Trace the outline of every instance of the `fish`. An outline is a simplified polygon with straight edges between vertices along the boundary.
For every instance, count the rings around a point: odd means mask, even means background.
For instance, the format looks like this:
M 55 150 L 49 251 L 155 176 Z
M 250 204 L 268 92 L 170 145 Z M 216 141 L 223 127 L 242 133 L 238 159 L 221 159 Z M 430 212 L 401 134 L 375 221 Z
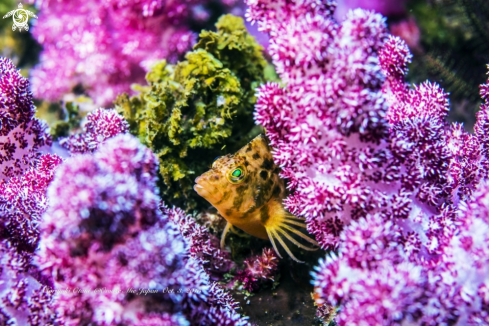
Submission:
M 263 135 L 259 135 L 234 154 L 230 154 L 216 158 L 209 170 L 195 179 L 194 190 L 211 204 L 227 222 L 226 226 L 221 236 L 221 247 L 224 248 L 226 235 L 231 228 L 236 227 L 252 236 L 262 239 L 268 239 L 279 257 L 282 258 L 278 249 L 277 243 L 281 245 L 290 257 L 297 262 L 303 262 L 295 257 L 287 245 L 285 239 L 305 250 L 312 251 L 317 250 L 319 246 L 317 242 L 302 232 L 297 228 L 306 228 L 305 219 L 296 216 L 287 211 L 282 202 L 288 193 L 283 179 L 279 177 L 280 169 L 274 162 L 268 139 Z M 297 241 L 291 234 L 296 235 L 317 247 L 311 248 Z

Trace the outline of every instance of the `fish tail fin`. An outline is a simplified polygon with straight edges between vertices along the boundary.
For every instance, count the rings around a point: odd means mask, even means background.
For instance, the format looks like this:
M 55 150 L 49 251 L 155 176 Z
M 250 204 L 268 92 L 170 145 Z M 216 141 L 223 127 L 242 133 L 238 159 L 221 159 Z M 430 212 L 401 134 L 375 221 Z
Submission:
M 269 204 L 269 212 L 272 212 L 268 218 L 264 223 L 264 226 L 274 249 L 279 257 L 282 258 L 277 247 L 277 242 L 281 245 L 290 257 L 297 262 L 304 263 L 295 257 L 283 239 L 286 239 L 299 248 L 309 251 L 314 251 L 319 249 L 319 244 L 314 240 L 302 232 L 297 229 L 300 228 L 306 228 L 305 219 L 300 218 L 293 215 L 286 210 L 280 202 L 274 201 Z M 318 248 L 311 248 L 299 242 L 290 235 L 294 234 L 307 241 Z

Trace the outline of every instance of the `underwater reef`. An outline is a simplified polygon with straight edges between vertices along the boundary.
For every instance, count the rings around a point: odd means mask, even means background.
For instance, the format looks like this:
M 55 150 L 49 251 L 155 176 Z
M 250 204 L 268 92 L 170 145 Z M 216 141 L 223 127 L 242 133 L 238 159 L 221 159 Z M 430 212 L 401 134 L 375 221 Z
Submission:
M 138 137 L 141 142 L 153 150 L 159 159 L 159 169 L 164 185 L 162 189 L 163 199 L 167 202 L 188 209 L 196 208 L 199 200 L 201 208 L 204 202 L 193 190 L 194 179 L 206 170 L 214 158 L 230 151 L 235 151 L 252 139 L 257 133 L 254 128 L 253 115 L 253 107 L 255 100 L 255 88 L 265 81 L 267 63 L 262 54 L 262 48 L 246 30 L 243 19 L 230 15 L 224 15 L 216 22 L 217 32 L 203 31 L 193 51 L 187 53 L 186 59 L 173 66 L 166 61 L 158 62 L 147 75 L 148 86 L 141 86 L 141 93 L 130 98 L 126 95 L 120 96 L 116 102 L 116 110 L 124 116 L 130 125 L 130 132 Z
M 450 110 L 449 95 L 438 84 L 428 81 L 413 86 L 405 81 L 413 57 L 405 41 L 389 33 L 384 16 L 364 9 L 349 10 L 341 22 L 335 19 L 336 1 L 247 0 L 247 19 L 270 37 L 266 53 L 247 31 L 243 19 L 227 14 L 218 19 L 215 31 L 204 30 L 181 49 L 167 48 L 165 53 L 142 46 L 143 57 L 131 50 L 124 61 L 114 48 L 92 49 L 94 57 L 79 62 L 82 66 L 94 61 L 106 68 L 111 65 L 102 58 L 140 67 L 150 51 L 153 64 L 147 71 L 145 85 L 140 78 L 146 70 L 108 82 L 120 73 L 96 68 L 94 76 L 73 75 L 73 55 L 63 68 L 57 61 L 54 75 L 47 74 L 48 53 L 55 57 L 77 49 L 69 45 L 47 46 L 30 84 L 9 58 L 0 58 L 0 325 L 92 325 L 103 326 L 210 325 L 286 325 L 311 323 L 315 311 L 316 325 L 489 325 L 489 80 L 478 89 L 482 102 L 472 134 L 447 119 Z M 235 152 L 261 132 L 266 135 L 288 192 L 283 206 L 303 221 L 322 250 L 302 254 L 306 263 L 299 264 L 274 252 L 267 240 L 256 240 L 235 230 L 222 249 L 219 242 L 220 217 L 192 188 L 194 179 L 208 169 L 214 158 Z M 114 108 L 92 110 L 71 132 L 58 132 L 53 141 L 46 123 L 35 117 L 36 111 L 31 90 L 57 98 L 77 83 L 93 83 L 93 97 L 99 104 L 118 95 Z M 81 8 L 99 18 L 123 24 L 124 35 L 115 33 L 111 42 L 133 39 L 146 33 L 166 33 L 171 10 L 163 11 L 159 1 L 108 2 L 98 7 L 88 0 Z M 38 2 L 39 8 L 60 18 L 39 20 L 35 36 L 74 16 L 75 3 Z M 79 44 L 99 44 L 85 39 L 109 27 L 101 23 L 101 29 L 79 23 Z M 187 25 L 174 23 L 175 35 L 193 35 Z M 144 27 L 141 35 L 137 33 L 140 21 L 157 23 L 161 30 Z M 80 122 L 71 116 L 58 128 L 68 130 Z M 144 11 L 146 16 L 133 15 L 133 8 Z M 69 103 L 70 114 L 77 115 L 77 109 Z M 135 92 L 127 95 L 129 80 Z M 49 83 L 39 79 L 45 72 Z M 295 272 L 302 266 L 306 276 Z M 177 9 L 180 2 L 168 2 Z
M 40 247 L 37 257 L 42 275 L 53 280 L 55 289 L 80 289 L 80 291 L 61 292 L 57 297 L 54 306 L 58 317 L 67 323 L 121 325 L 242 325 L 246 322 L 234 311 L 236 303 L 218 285 L 210 280 L 201 263 L 189 256 L 187 244 L 175 225 L 167 215 L 163 215 L 159 208 L 160 200 L 156 183 L 157 160 L 153 153 L 130 134 L 120 134 L 101 144 L 93 155 L 78 155 L 68 158 L 60 167 L 48 191 L 50 205 L 40 225 L 41 234 Z M 83 292 L 83 290 L 99 288 L 99 292 Z M 65 179 L 73 179 L 77 181 L 65 185 Z M 147 290 L 147 294 L 141 295 L 141 289 Z
M 333 250 L 317 268 L 314 284 L 317 304 L 337 308 L 336 322 L 340 325 L 389 325 L 407 323 L 437 325 L 480 325 L 489 323 L 487 287 L 489 280 L 487 253 L 487 205 L 483 203 L 487 187 L 488 84 L 481 85 L 480 92 L 484 102 L 478 114 L 474 134 L 466 133 L 460 124 L 449 124 L 445 119 L 449 109 L 448 96 L 437 84 L 426 82 L 412 87 L 404 81 L 411 55 L 403 40 L 388 35 L 384 18 L 378 14 L 358 9 L 349 12 L 345 20 L 339 26 L 332 18 L 333 2 L 280 2 L 249 1 L 248 18 L 258 21 L 261 29 L 270 33 L 270 51 L 279 75 L 285 87 L 270 82 L 259 89 L 255 115 L 257 122 L 264 126 L 274 148 L 274 159 L 282 168 L 282 176 L 288 180 L 292 193 L 285 201 L 286 207 L 294 214 L 305 217 L 309 231 L 324 248 Z M 328 314 L 331 310 L 319 309 Z
M 204 268 L 203 260 L 190 253 L 190 241 L 186 240 L 169 216 L 170 211 L 160 210 L 161 201 L 157 184 L 157 157 L 126 131 L 119 115 L 114 110 L 91 112 L 91 125 L 75 139 L 68 139 L 72 156 L 64 159 L 51 153 L 40 156 L 39 146 L 51 140 L 45 129 L 37 129 L 36 138 L 32 142 L 32 125 L 37 126 L 39 122 L 33 115 L 35 110 L 27 80 L 19 74 L 9 59 L 2 59 L 0 84 L 3 125 L 7 127 L 10 115 L 18 115 L 21 123 L 16 130 L 15 137 L 23 151 L 12 152 L 30 164 L 20 165 L 3 179 L 0 197 L 1 262 L 0 277 L 0 324 L 6 325 L 247 325 L 247 320 L 234 311 L 239 307 L 229 293 L 212 280 Z M 95 143 L 90 140 L 96 130 L 109 139 L 99 137 Z M 8 132 L 2 139 L 6 144 L 10 140 Z M 14 157 L 5 157 L 5 161 L 18 162 Z M 186 234 L 197 238 L 195 230 Z

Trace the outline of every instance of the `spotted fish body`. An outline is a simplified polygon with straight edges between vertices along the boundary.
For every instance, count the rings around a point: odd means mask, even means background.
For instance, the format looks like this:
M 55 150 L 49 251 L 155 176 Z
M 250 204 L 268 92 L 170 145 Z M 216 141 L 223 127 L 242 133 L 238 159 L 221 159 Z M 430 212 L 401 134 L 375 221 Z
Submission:
M 271 149 L 265 136 L 259 135 L 236 153 L 220 157 L 213 164 L 211 169 L 196 179 L 194 188 L 197 193 L 211 203 L 228 222 L 223 237 L 231 225 L 237 227 L 249 234 L 262 239 L 269 239 L 280 257 L 275 240 L 279 242 L 293 259 L 297 260 L 292 254 L 286 245 L 282 237 L 284 237 L 296 245 L 307 250 L 316 250 L 303 245 L 290 236 L 291 232 L 316 245 L 317 243 L 299 231 L 295 227 L 305 227 L 303 220 L 292 215 L 283 207 L 283 200 L 287 194 L 283 180 L 279 176 L 280 168 L 274 164 Z

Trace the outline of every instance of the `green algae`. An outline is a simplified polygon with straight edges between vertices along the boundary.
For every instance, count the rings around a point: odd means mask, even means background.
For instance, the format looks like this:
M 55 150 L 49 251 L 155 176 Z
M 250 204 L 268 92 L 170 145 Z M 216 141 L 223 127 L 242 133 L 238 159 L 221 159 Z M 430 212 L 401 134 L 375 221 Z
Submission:
M 254 125 L 252 113 L 255 101 L 255 89 L 267 80 L 265 74 L 270 75 L 268 65 L 262 54 L 262 48 L 247 31 L 242 18 L 226 15 L 220 18 L 216 25 L 218 31 L 202 31 L 193 51 L 188 53 L 185 60 L 174 65 L 168 64 L 165 60 L 158 62 L 146 76 L 149 85 L 133 87 L 140 93 L 130 98 L 127 94 L 120 95 L 116 102 L 116 110 L 124 115 L 130 126 L 130 132 L 135 135 L 158 156 L 162 195 L 163 199 L 168 203 L 177 205 L 187 210 L 200 209 L 210 206 L 193 191 L 194 179 L 207 170 L 215 157 L 236 151 L 261 132 L 260 128 Z

